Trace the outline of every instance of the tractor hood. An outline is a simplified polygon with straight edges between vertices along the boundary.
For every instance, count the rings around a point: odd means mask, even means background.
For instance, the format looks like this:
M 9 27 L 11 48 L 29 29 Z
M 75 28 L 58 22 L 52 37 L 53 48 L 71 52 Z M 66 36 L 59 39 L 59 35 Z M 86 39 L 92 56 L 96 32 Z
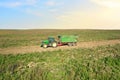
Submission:
M 50 42 L 47 40 L 43 40 L 42 43 L 47 44 Z
M 47 40 L 43 40 L 40 45 L 42 47 L 45 43 L 46 45 L 49 44 L 49 41 Z

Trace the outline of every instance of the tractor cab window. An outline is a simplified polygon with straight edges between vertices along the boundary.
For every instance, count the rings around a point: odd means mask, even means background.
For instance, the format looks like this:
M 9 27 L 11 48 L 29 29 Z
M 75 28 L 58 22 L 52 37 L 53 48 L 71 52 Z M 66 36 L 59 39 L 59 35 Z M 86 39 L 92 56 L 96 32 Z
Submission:
M 49 37 L 48 39 L 50 43 L 55 41 L 56 40 L 52 37 Z

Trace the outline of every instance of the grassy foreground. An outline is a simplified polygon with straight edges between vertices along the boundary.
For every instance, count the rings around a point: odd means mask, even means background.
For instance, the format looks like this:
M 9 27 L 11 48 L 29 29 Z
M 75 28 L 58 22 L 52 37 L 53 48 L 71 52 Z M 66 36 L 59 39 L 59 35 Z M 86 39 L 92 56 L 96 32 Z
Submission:
M 117 44 L 113 46 L 104 46 L 91 49 L 79 49 L 65 50 L 61 50 L 49 52 L 40 52 L 42 53 L 37 52 L 29 54 L 24 54 L 12 55 L 0 55 L 0 80 L 120 80 L 120 44 Z
M 40 43 L 43 39 L 47 39 L 48 36 L 52 36 L 57 37 L 59 35 L 73 35 L 75 34 L 79 36 L 79 37 L 78 41 L 80 42 L 85 41 L 94 41 L 107 40 L 120 39 L 120 30 L 0 30 L 0 48 L 12 47 L 21 46 L 27 46 L 36 45 L 40 45 Z

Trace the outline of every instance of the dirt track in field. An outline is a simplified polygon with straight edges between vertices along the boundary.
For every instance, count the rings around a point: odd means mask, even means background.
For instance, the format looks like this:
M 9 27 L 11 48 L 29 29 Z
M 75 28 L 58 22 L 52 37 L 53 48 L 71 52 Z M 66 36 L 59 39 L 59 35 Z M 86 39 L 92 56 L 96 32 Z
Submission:
M 82 48 L 91 48 L 104 45 L 109 45 L 120 44 L 120 40 L 106 40 L 104 41 L 98 41 L 84 42 L 80 42 L 76 45 L 78 46 L 69 46 L 71 47 L 67 46 L 61 46 L 56 48 L 52 48 L 50 47 L 45 49 L 40 47 L 41 46 L 29 46 L 15 47 L 6 48 L 2 49 L 0 47 L 0 54 L 22 54 L 36 52 L 51 51 L 62 49 L 61 50 L 67 49 Z

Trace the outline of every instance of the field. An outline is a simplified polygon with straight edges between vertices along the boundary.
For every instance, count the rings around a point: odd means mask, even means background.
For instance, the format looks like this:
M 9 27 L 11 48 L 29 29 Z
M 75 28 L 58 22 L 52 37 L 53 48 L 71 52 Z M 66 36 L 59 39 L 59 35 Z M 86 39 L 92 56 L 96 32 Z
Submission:
M 71 35 L 75 34 L 79 36 L 79 37 L 78 41 L 81 42 L 90 41 L 94 41 L 109 40 L 120 39 L 120 30 L 108 30 L 110 31 L 106 30 L 0 30 L 0 48 L 14 47 L 19 46 L 27 46 L 40 45 L 40 42 L 44 39 L 45 39 L 49 36 L 53 36 L 57 38 L 58 35 L 69 35 L 73 34 Z
M 0 80 L 120 80 L 120 34 L 120 30 L 0 30 Z M 49 36 L 53 36 L 57 37 L 59 35 L 64 35 L 62 34 L 68 35 L 75 34 L 79 36 L 78 43 L 79 43 L 77 47 L 70 47 L 70 50 L 68 46 L 60 47 L 55 49 L 53 48 L 43 49 L 39 47 L 41 41 Z M 26 51 L 24 54 L 20 53 L 24 50 L 23 49 L 27 50 L 31 50 L 35 48 L 32 47 L 36 47 L 35 51 Z M 18 49 L 20 49 L 20 51 L 18 55 L 13 52 L 14 50 L 19 51 Z

